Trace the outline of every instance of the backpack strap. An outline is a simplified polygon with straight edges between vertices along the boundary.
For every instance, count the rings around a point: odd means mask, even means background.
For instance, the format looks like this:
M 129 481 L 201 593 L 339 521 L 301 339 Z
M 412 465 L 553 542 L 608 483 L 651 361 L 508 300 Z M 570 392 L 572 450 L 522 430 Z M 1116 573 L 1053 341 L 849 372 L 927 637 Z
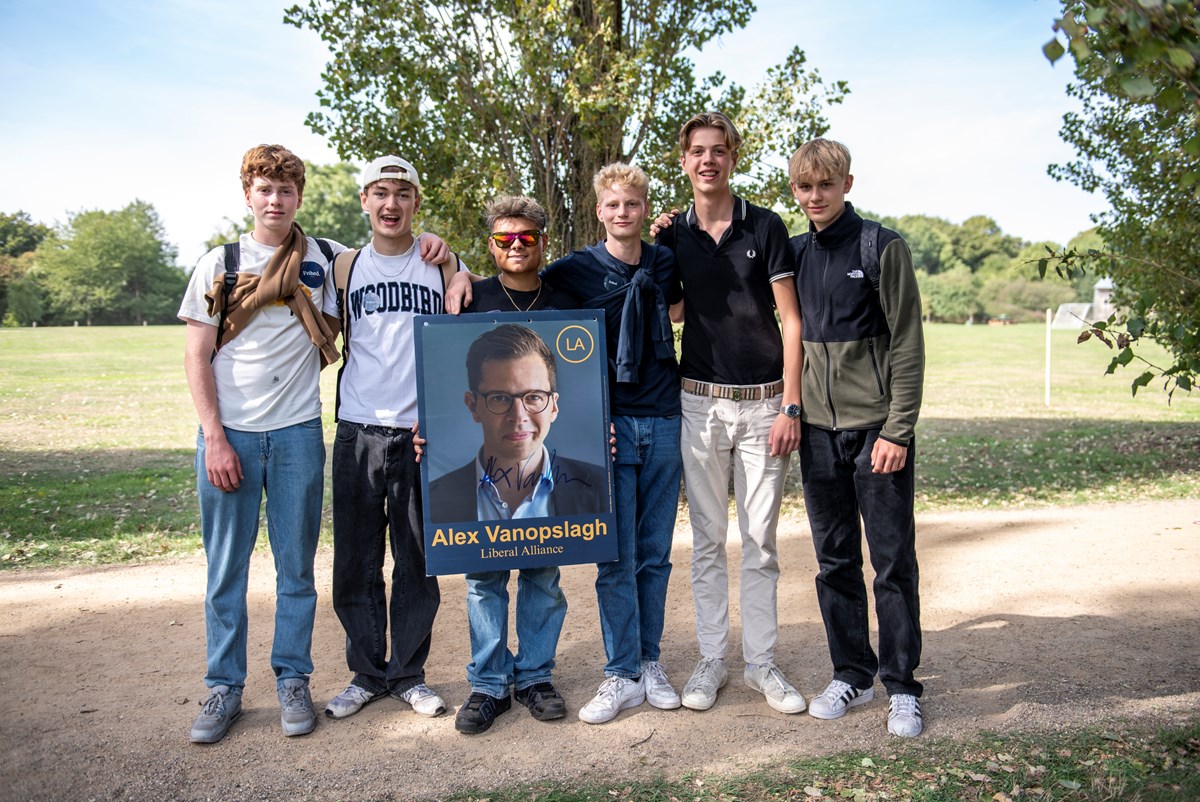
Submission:
M 319 248 L 324 256 L 327 264 L 332 264 L 334 261 L 334 256 L 332 246 L 327 239 L 319 238 L 313 238 L 317 243 Z
M 878 244 L 881 225 L 876 221 L 864 219 L 860 236 L 860 256 L 862 268 L 865 274 L 869 279 L 874 290 L 878 293 L 880 285 L 880 258 Z
M 338 413 L 340 408 L 340 392 L 342 376 L 348 361 L 348 346 L 350 335 L 350 326 L 349 305 L 347 297 L 348 288 L 353 269 L 362 250 L 354 249 L 343 251 L 333 258 L 332 265 L 338 318 L 341 324 L 342 342 L 341 350 L 342 362 L 338 371 L 335 396 L 334 421 L 339 421 Z
M 220 313 L 216 336 L 210 362 L 214 361 L 223 339 L 224 329 L 228 314 L 228 299 L 237 282 L 237 276 L 240 266 L 240 245 L 237 241 L 223 244 L 223 263 L 225 270 L 223 286 L 223 301 Z

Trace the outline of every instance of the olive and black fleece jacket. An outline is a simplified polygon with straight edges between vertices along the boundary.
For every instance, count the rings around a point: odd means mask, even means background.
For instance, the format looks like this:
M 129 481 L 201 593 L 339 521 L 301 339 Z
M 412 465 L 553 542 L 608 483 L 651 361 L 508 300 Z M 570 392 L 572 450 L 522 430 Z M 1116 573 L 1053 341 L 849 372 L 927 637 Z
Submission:
M 800 236 L 791 240 L 801 312 L 804 355 L 802 382 L 802 419 L 810 425 L 829 430 L 881 429 L 880 436 L 899 445 L 910 447 L 922 399 L 924 356 L 921 304 L 909 247 L 896 232 L 883 228 L 879 233 L 880 283 L 876 292 L 862 265 L 860 237 L 863 221 L 848 202 L 844 213 L 822 232 L 811 228 L 807 246 L 800 252 Z

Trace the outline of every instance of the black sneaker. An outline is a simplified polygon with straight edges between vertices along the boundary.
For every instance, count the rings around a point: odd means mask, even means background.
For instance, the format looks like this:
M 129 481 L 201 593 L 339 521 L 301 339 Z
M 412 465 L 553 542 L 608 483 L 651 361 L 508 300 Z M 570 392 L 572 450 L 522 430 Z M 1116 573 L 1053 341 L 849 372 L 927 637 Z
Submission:
M 501 698 L 496 698 L 480 692 L 472 692 L 467 700 L 458 711 L 455 720 L 455 728 L 460 732 L 470 734 L 476 734 L 484 732 L 490 728 L 497 716 L 509 710 L 511 706 L 511 697 L 507 695 Z
M 564 699 L 550 682 L 543 682 L 515 691 L 516 700 L 527 707 L 534 718 L 541 721 L 551 720 L 566 717 L 566 705 Z

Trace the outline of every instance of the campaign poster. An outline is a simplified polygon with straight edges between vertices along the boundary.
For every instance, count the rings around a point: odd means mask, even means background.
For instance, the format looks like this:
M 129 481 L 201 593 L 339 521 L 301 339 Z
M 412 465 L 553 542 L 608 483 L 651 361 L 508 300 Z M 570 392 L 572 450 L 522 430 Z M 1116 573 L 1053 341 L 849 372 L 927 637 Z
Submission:
M 436 575 L 612 561 L 617 557 L 607 390 L 607 362 L 603 313 L 595 310 L 420 316 L 415 319 L 420 434 L 426 440 L 421 466 L 427 574 Z

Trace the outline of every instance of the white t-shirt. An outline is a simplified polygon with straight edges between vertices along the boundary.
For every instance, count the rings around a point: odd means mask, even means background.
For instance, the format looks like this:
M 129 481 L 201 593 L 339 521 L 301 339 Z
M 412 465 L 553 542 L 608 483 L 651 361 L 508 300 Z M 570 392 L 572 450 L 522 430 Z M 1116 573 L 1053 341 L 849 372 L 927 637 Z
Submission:
M 319 391 L 320 355 L 300 322 L 282 301 L 255 312 L 242 332 L 223 344 L 211 366 L 215 380 L 221 424 L 236 430 L 257 432 L 275 430 L 319 417 L 322 412 Z M 225 272 L 223 248 L 217 247 L 201 258 L 191 276 L 178 317 L 217 326 L 220 317 L 208 315 L 205 294 L 212 288 L 214 279 Z M 332 270 L 316 242 L 309 236 L 305 259 L 301 267 L 301 287 L 309 292 L 317 309 L 336 318 L 336 299 Z M 249 233 L 240 236 L 240 271 L 260 275 L 276 249 L 257 243 Z M 346 248 L 331 240 L 335 255 Z
M 348 359 L 341 376 L 338 420 L 400 428 L 410 428 L 417 422 L 417 402 L 414 333 L 414 317 L 419 314 L 441 314 L 443 310 L 443 282 L 440 267 L 421 261 L 418 241 L 409 251 L 397 256 L 379 255 L 369 243 L 357 257 L 347 291 L 349 340 Z

